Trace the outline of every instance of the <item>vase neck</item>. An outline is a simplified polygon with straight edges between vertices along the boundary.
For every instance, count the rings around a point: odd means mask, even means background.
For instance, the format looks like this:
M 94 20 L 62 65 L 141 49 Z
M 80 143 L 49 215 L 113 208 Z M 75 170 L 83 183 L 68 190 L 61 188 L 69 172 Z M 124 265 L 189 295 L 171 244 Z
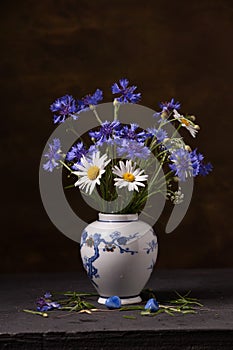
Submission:
M 99 221 L 112 222 L 117 222 L 134 221 L 138 221 L 138 214 L 107 214 L 99 213 Z

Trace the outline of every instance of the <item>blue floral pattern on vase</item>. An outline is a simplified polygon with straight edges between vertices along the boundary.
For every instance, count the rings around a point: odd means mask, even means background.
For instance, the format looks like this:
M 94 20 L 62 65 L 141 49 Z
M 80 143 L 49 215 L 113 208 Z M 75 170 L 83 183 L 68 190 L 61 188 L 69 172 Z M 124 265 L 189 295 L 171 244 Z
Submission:
M 149 253 L 154 251 L 156 249 L 157 245 L 157 241 L 153 239 L 153 240 L 147 243 L 148 247 L 144 248 L 145 251 L 146 249 L 146 253 L 149 254 Z
M 85 245 L 89 247 L 94 249 L 94 253 L 91 257 L 83 256 L 83 264 L 88 276 L 94 285 L 98 288 L 98 284 L 92 279 L 96 278 L 100 278 L 98 273 L 98 269 L 92 264 L 100 257 L 100 248 L 99 246 L 102 242 L 104 245 L 102 251 L 107 253 L 111 252 L 112 253 L 118 248 L 121 254 L 125 253 L 129 253 L 133 255 L 139 252 L 135 250 L 131 250 L 127 247 L 123 247 L 130 241 L 136 238 L 140 238 L 139 233 L 137 233 L 127 236 L 129 237 L 121 236 L 121 232 L 115 231 L 109 235 L 112 240 L 108 241 L 101 237 L 100 233 L 89 234 L 86 230 L 82 234 L 80 249 Z
M 150 265 L 147 269 L 149 270 L 153 270 L 153 268 L 155 264 L 155 260 L 153 258 Z

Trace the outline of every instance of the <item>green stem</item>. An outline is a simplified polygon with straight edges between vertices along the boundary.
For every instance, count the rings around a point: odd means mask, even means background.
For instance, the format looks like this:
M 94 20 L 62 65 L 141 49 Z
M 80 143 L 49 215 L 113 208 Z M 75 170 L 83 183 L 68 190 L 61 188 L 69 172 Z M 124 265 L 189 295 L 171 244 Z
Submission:
M 60 163 L 67 169 L 72 173 L 73 172 L 66 164 L 66 163 L 60 160 Z
M 95 106 L 91 105 L 90 104 L 90 108 L 93 112 L 97 120 L 101 125 L 102 123 L 102 122 L 99 116 Z
M 118 114 L 120 106 L 120 104 L 115 98 L 113 105 L 114 103 L 114 121 L 118 119 Z
M 70 131 L 74 133 L 77 137 L 78 138 L 82 141 L 82 138 L 81 137 L 74 128 L 70 120 L 69 122 L 69 126 L 66 130 L 66 131 Z
M 35 315 L 39 315 L 43 317 L 48 317 L 48 314 L 44 312 L 35 311 L 26 309 L 22 310 L 27 313 L 34 314 Z

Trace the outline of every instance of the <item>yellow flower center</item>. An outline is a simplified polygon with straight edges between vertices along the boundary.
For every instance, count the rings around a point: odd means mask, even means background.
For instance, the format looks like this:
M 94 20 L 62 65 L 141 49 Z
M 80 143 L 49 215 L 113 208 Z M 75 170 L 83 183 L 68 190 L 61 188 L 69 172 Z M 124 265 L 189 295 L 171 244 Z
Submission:
M 131 173 L 127 173 L 129 172 L 123 174 L 123 178 L 125 181 L 132 182 L 135 180 L 135 176 Z
M 94 180 L 98 177 L 100 169 L 98 169 L 100 168 L 96 166 L 92 166 L 88 169 L 87 174 L 87 175 L 90 180 Z
M 181 118 L 181 123 L 187 126 L 191 125 L 190 124 L 188 120 L 184 118 Z

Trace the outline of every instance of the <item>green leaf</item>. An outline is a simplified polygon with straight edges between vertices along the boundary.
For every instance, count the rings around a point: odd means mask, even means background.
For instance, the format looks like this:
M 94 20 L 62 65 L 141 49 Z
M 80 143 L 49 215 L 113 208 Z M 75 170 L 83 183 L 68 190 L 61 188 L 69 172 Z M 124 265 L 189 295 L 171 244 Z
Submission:
M 165 313 L 169 314 L 170 316 L 174 316 L 174 314 L 170 311 L 168 309 L 164 309 Z
M 136 319 L 136 316 L 128 315 L 123 315 L 123 318 L 128 319 Z
M 184 314 L 194 314 L 197 312 L 194 310 L 186 310 L 181 312 Z
M 140 315 L 141 314 L 143 316 L 150 316 L 153 314 L 148 310 L 144 310 L 146 311 L 141 311 Z
M 85 301 L 83 301 L 82 304 L 85 308 L 90 309 L 92 309 L 96 307 L 92 304 Z
M 120 311 L 125 311 L 140 310 L 144 310 L 144 306 L 134 305 L 130 306 L 121 307 L 119 310 Z
M 74 307 L 70 308 L 70 312 L 73 311 L 79 311 L 83 308 L 81 308 L 79 303 L 77 303 Z
M 148 316 L 153 317 L 159 315 L 159 314 L 164 312 L 164 309 L 159 309 L 159 310 L 155 312 L 151 312 L 148 310 L 142 311 L 141 314 L 143 316 Z

